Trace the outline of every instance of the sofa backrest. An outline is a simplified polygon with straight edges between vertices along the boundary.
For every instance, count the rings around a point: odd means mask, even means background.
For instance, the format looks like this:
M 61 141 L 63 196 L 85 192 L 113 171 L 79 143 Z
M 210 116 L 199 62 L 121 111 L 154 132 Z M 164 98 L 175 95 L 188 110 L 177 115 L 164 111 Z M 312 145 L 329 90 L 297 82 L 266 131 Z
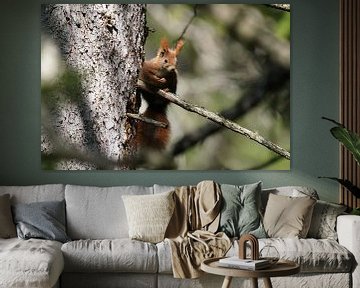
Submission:
M 153 187 L 154 194 L 156 194 L 168 192 L 176 189 L 177 186 L 172 186 L 162 185 L 154 184 Z
M 68 236 L 72 239 L 105 239 L 128 238 L 128 227 L 125 209 L 122 198 L 123 195 L 136 195 L 153 194 L 153 187 L 135 186 L 101 187 L 88 186 L 66 185 L 65 190 L 66 209 L 67 221 L 67 230 Z
M 283 187 L 277 187 L 273 188 L 263 189 L 261 195 L 261 209 L 264 211 L 266 207 L 269 196 L 269 194 L 274 194 L 283 196 L 298 197 L 303 197 L 308 196 L 312 197 L 318 201 L 319 197 L 315 189 L 309 187 L 299 186 L 285 186 Z
M 10 194 L 11 198 L 11 204 L 23 203 L 27 203 L 47 201 L 59 201 L 64 200 L 65 196 L 65 185 L 61 184 L 48 184 L 46 185 L 22 186 L 0 186 L 0 195 Z
M 7 194 L 11 194 L 11 204 L 47 201 L 60 201 L 65 199 L 66 203 L 67 233 L 71 239 L 105 239 L 128 238 L 128 227 L 125 209 L 122 198 L 123 195 L 142 195 L 155 194 L 169 191 L 175 188 L 174 186 L 153 185 L 153 187 L 135 186 L 100 187 L 56 184 L 49 184 L 45 185 L 23 186 L 0 186 L 0 195 Z M 268 200 L 269 194 L 272 193 L 280 195 L 296 197 L 311 196 L 319 200 L 317 192 L 312 188 L 297 186 L 289 186 L 287 187 L 279 187 L 267 189 L 263 189 L 261 194 L 262 210 L 264 211 Z

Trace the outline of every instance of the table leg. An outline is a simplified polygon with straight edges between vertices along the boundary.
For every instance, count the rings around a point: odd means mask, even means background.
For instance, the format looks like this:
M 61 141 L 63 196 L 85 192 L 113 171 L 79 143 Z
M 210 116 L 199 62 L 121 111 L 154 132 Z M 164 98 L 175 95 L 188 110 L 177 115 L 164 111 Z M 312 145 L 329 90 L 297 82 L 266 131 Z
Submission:
M 273 288 L 270 278 L 263 278 L 265 286 L 265 288 Z
M 252 287 L 254 288 L 258 288 L 258 279 L 256 278 L 251 278 L 252 282 Z
M 222 286 L 222 288 L 229 288 L 232 280 L 232 277 L 230 276 L 225 276 Z

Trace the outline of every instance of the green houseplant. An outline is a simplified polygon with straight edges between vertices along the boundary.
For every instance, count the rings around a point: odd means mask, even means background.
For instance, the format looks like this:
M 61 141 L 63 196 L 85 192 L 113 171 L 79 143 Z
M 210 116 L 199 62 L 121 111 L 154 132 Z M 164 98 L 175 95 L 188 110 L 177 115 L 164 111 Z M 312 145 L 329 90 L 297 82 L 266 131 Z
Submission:
M 349 130 L 342 124 L 335 121 L 335 120 L 324 117 L 322 118 L 337 125 L 329 130 L 335 139 L 336 138 L 339 142 L 343 144 L 346 149 L 350 151 L 359 166 L 360 164 L 360 136 L 354 132 Z M 342 179 L 334 177 L 319 177 L 322 178 L 327 178 L 338 182 L 342 185 L 353 194 L 356 198 L 360 198 L 360 188 L 347 179 Z M 356 207 L 358 208 L 353 209 L 352 214 L 360 215 L 360 207 Z

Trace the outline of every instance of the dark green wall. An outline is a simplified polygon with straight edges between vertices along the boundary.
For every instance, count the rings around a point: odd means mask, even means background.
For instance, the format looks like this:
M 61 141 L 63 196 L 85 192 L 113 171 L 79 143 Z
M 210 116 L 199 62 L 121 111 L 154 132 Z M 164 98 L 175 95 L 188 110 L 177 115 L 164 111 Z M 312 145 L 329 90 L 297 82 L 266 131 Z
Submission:
M 2 2 L 0 22 L 0 133 L 0 185 L 21 185 L 47 183 L 66 183 L 103 186 L 141 184 L 150 185 L 154 183 L 179 185 L 195 183 L 203 179 L 213 179 L 223 183 L 239 184 L 262 180 L 265 187 L 284 185 L 308 185 L 316 188 L 320 194 L 322 199 L 334 201 L 338 201 L 338 186 L 330 181 L 316 179 L 320 175 L 338 176 L 338 144 L 331 137 L 329 131 L 330 125 L 321 119 L 321 115 L 338 119 L 338 76 L 339 72 L 338 23 L 338 0 L 291 1 L 291 14 L 292 44 L 291 51 L 291 150 L 292 154 L 291 171 L 287 172 L 230 171 L 194 172 L 177 171 L 115 172 L 110 171 L 92 172 L 56 172 L 42 171 L 40 164 L 40 28 L 39 17 L 41 1 L 37 0 L 30 3 L 13 0 Z M 263 3 L 258 1 L 247 1 L 247 3 Z

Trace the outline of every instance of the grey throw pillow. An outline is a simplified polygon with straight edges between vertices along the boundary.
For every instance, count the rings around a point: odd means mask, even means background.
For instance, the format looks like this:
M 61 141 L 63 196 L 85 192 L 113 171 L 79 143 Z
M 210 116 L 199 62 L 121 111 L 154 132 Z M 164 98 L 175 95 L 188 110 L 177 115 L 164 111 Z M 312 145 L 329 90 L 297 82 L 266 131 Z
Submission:
M 16 237 L 16 231 L 12 216 L 11 211 L 10 197 L 8 193 L 4 195 L 0 196 L 0 238 L 11 238 Z
M 327 202 L 318 200 L 315 205 L 313 212 L 312 217 L 310 228 L 308 234 L 308 238 L 323 239 L 328 239 L 337 240 L 336 221 L 337 217 L 345 212 L 347 208 L 346 206 Z
M 252 234 L 258 238 L 266 238 L 266 234 L 262 224 L 260 213 L 260 204 L 261 182 L 240 186 L 221 184 L 222 198 L 223 196 L 222 207 L 220 217 L 219 231 L 225 232 L 230 237 L 239 237 L 244 234 Z
M 65 242 L 70 241 L 70 239 L 67 235 L 65 229 L 65 201 L 51 201 L 47 202 L 37 202 L 26 204 L 17 204 L 13 206 L 13 213 L 18 235 L 19 238 L 26 239 L 35 238 Z

